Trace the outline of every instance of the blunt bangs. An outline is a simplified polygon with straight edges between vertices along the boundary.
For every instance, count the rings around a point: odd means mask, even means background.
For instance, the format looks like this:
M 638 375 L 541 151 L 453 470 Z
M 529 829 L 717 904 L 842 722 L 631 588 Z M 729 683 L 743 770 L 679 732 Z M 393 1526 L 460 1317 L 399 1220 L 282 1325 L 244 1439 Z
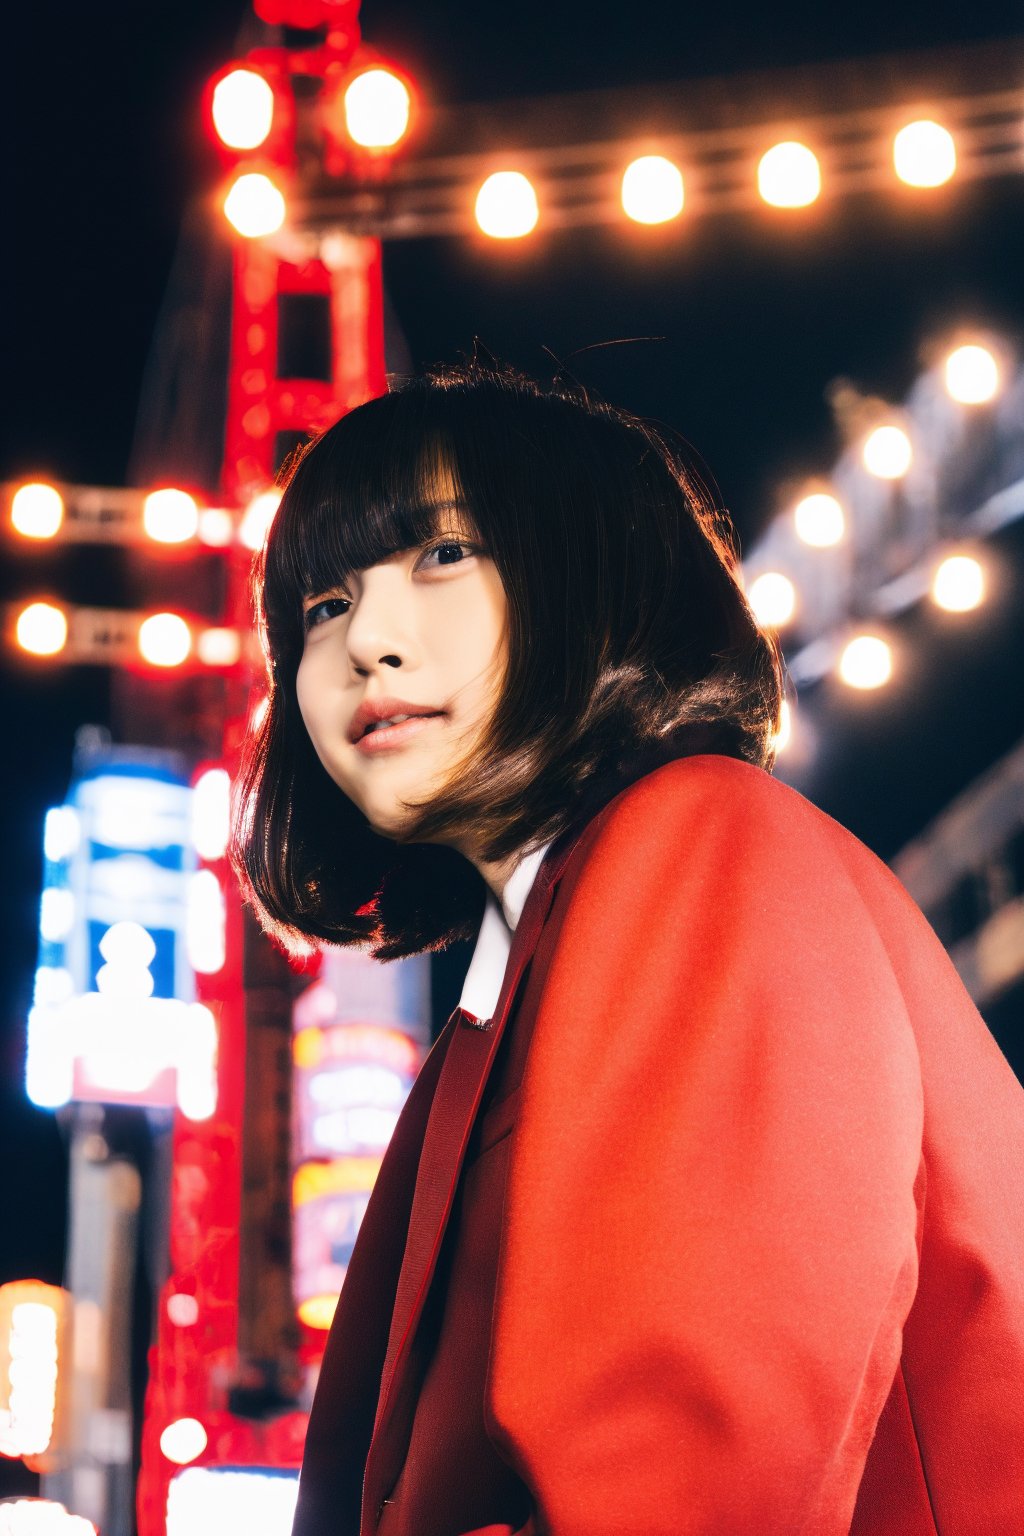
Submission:
M 484 906 L 484 880 L 456 843 L 493 862 L 541 846 L 582 820 L 632 778 L 675 756 L 698 750 L 734 756 L 771 770 L 783 694 L 783 666 L 776 636 L 760 629 L 743 593 L 736 531 L 686 456 L 661 429 L 570 384 L 545 387 L 506 365 L 473 361 L 390 380 L 388 393 L 358 406 L 315 439 L 293 462 L 264 552 L 254 563 L 254 598 L 269 671 L 269 710 L 244 749 L 231 854 L 243 891 L 264 928 L 292 953 L 307 953 L 311 944 L 358 945 L 387 960 L 474 936 Z M 344 586 L 348 575 L 443 533 L 477 539 L 493 560 L 508 600 L 507 668 L 486 742 L 428 802 L 414 808 L 399 837 L 380 836 L 332 781 L 311 747 L 298 707 L 294 684 L 304 642 L 302 600 Z
M 298 666 L 303 641 L 302 600 L 344 585 L 351 573 L 371 566 L 400 551 L 423 544 L 440 531 L 471 526 L 464 511 L 446 510 L 455 497 L 437 495 L 447 457 L 437 445 L 418 436 L 410 443 L 408 429 L 396 443 L 395 424 L 384 411 L 373 412 L 373 402 L 345 416 L 298 454 L 289 474 L 255 582 L 257 603 L 262 612 L 269 661 Z

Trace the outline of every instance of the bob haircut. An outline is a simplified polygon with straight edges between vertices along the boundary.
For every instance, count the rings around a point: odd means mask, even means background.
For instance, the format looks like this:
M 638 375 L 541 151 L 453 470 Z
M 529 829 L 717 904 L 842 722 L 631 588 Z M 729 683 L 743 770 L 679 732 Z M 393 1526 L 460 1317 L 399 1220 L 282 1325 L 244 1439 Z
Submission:
M 759 628 L 740 586 L 738 548 L 730 519 L 653 424 L 590 397 L 578 384 L 545 387 L 502 363 L 473 361 L 390 379 L 388 393 L 354 408 L 300 451 L 287 472 L 282 502 L 253 573 L 254 596 L 269 678 L 268 709 L 246 742 L 235 804 L 231 857 L 243 891 L 265 930 L 293 955 L 308 954 L 317 944 L 356 945 L 385 960 L 433 949 L 475 935 L 487 890 L 475 866 L 445 840 L 458 837 L 490 861 L 541 845 L 569 830 L 646 749 L 669 759 L 680 734 L 702 721 L 704 749 L 772 768 L 784 676 L 777 641 Z M 501 576 L 508 605 L 507 666 L 487 738 L 431 800 L 415 806 L 399 838 L 379 835 L 320 765 L 299 713 L 295 679 L 304 644 L 303 599 L 344 583 L 347 574 L 427 541 L 444 528 L 435 509 L 441 471 Z

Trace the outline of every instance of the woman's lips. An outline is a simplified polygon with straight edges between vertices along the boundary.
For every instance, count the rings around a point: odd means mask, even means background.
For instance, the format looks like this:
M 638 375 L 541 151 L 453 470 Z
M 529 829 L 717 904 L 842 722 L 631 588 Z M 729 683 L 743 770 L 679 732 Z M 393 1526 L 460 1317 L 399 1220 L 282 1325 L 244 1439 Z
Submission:
M 442 713 L 414 716 L 398 724 L 387 726 L 377 727 L 363 735 L 355 744 L 356 751 L 368 755 L 399 749 L 413 740 L 435 721 L 443 717 Z

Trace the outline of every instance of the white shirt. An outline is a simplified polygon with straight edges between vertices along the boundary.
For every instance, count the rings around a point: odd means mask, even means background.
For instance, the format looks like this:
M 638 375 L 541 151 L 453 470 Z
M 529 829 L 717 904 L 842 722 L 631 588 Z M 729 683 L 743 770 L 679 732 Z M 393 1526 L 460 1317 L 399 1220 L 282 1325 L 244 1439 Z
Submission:
M 493 1017 L 503 980 L 514 932 L 543 859 L 550 846 L 550 842 L 521 859 L 505 885 L 500 906 L 489 887 L 481 926 L 462 990 L 459 1006 L 479 1019 L 488 1020 Z

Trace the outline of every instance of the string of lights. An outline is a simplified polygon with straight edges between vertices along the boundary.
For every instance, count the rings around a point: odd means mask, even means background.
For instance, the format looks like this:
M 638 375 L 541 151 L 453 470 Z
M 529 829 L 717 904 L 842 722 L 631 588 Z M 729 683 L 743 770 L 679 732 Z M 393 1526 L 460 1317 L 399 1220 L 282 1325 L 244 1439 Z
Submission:
M 289 74 L 275 55 L 272 69 L 255 67 L 255 54 L 242 66 L 230 66 L 212 83 L 209 126 L 231 172 L 219 199 L 228 222 L 245 238 L 269 238 L 284 230 L 288 248 L 303 236 L 318 240 L 334 230 L 389 239 L 481 233 L 496 240 L 523 238 L 539 228 L 566 228 L 628 220 L 641 225 L 666 224 L 686 215 L 744 211 L 761 205 L 798 211 L 824 198 L 895 187 L 926 193 L 950 183 L 1024 171 L 1024 107 L 1019 89 L 956 94 L 930 100 L 928 113 L 882 105 L 707 129 L 444 155 L 395 155 L 414 127 L 418 101 L 412 82 L 388 64 L 365 65 L 326 94 L 314 123 L 328 143 L 324 164 L 315 171 L 299 165 L 289 145 L 297 124 Z
M 1006 341 L 989 338 L 959 341 L 920 376 L 901 408 L 857 396 L 847 385 L 834 399 L 847 430 L 846 446 L 827 478 L 811 480 L 773 520 L 743 561 L 744 585 L 758 621 L 783 639 L 792 694 L 832 674 L 848 687 L 864 692 L 885 688 L 900 671 L 891 622 L 924 599 L 951 616 L 969 614 L 986 602 L 993 585 L 993 558 L 984 545 L 1024 513 L 1024 483 L 1018 469 L 1024 398 L 1024 373 Z M 978 462 L 1006 470 L 1010 482 L 972 502 L 969 474 L 974 442 L 987 444 Z M 790 745 L 793 723 L 791 700 L 786 701 L 776 745 L 781 754 Z
M 985 602 L 990 587 L 984 544 L 1024 512 L 1024 480 L 1017 479 L 965 510 L 937 507 L 943 459 L 963 458 L 965 442 L 987 411 L 1002 435 L 1019 437 L 1024 416 L 1024 373 L 1005 341 L 987 338 L 959 341 L 922 374 L 902 407 L 860 397 L 852 411 L 848 443 L 828 477 L 809 478 L 803 492 L 773 519 L 745 557 L 741 577 L 759 624 L 781 635 L 792 688 L 812 685 L 829 673 L 859 692 L 881 689 L 894 678 L 893 648 L 886 624 L 925 598 L 949 614 L 967 614 Z M 210 505 L 180 488 L 130 489 L 32 482 L 4 486 L 8 528 L 24 542 L 39 545 L 55 539 L 183 549 L 204 548 L 245 559 L 262 545 L 280 500 L 280 491 L 269 487 L 238 508 Z M 191 615 L 74 606 L 43 595 L 7 608 L 8 639 L 27 655 L 60 662 L 203 669 L 259 668 L 260 654 L 253 632 L 199 621 Z M 782 754 L 789 742 L 793 720 L 787 699 L 775 747 Z

